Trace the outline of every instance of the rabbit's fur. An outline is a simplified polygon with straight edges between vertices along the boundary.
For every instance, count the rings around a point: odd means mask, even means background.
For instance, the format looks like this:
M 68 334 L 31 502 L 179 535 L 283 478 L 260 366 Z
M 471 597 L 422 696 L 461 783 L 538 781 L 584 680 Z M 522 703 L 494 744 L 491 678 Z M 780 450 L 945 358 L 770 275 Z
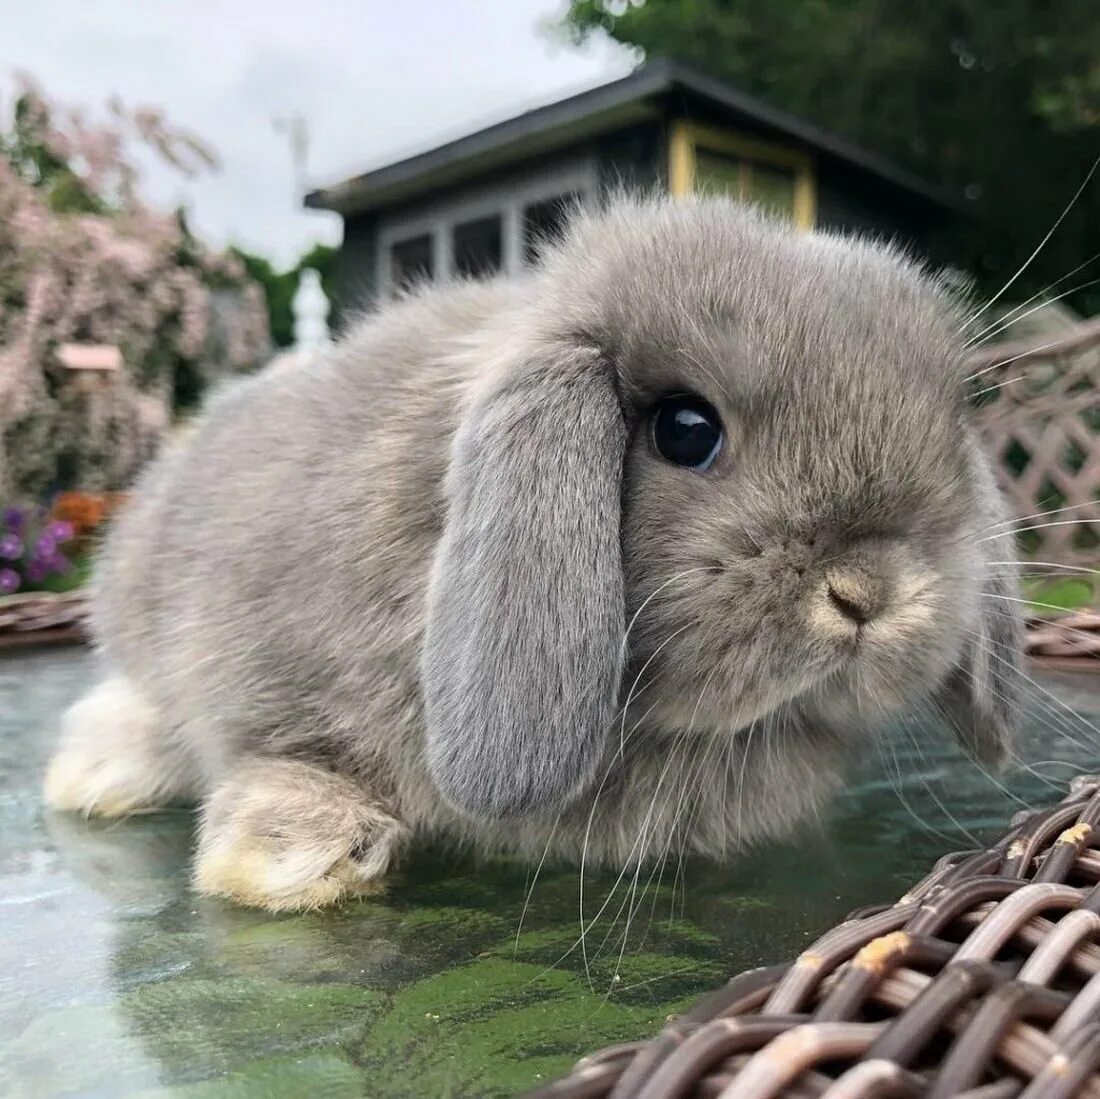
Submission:
M 110 676 L 70 712 L 46 788 L 54 806 L 115 813 L 186 797 L 204 802 L 196 876 L 200 889 L 275 908 L 323 904 L 376 879 L 409 833 L 441 834 L 497 848 L 623 864 L 681 849 L 715 856 L 787 826 L 837 784 L 845 755 L 884 714 L 927 703 L 938 708 L 979 757 L 1000 756 L 1018 706 L 1019 623 L 1001 565 L 1010 556 L 1003 509 L 965 413 L 958 316 L 934 282 L 888 247 L 787 229 L 723 200 L 627 201 L 579 217 L 537 270 L 518 278 L 422 289 L 368 317 L 317 366 L 255 375 L 214 401 L 193 436 L 150 468 L 108 539 L 95 586 L 95 629 Z M 720 411 L 727 437 L 715 467 L 702 474 L 664 461 L 652 448 L 647 414 L 659 397 L 697 393 Z M 857 587 L 881 612 L 859 630 L 831 605 L 825 584 Z

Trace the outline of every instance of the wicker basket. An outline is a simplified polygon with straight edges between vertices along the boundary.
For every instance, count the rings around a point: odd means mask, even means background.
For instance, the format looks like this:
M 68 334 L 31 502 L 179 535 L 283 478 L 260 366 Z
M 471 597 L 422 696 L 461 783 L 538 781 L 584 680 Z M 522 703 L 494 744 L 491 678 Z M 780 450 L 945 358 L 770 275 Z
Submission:
M 78 591 L 63 594 L 31 593 L 0 597 L 0 649 L 52 642 L 73 642 L 86 641 L 88 637 L 89 604 L 86 595 Z
M 659 1099 L 686 1097 L 757 1099 L 772 1096 L 823 1096 L 833 1099 L 880 1096 L 986 1099 L 1100 1096 L 1100 850 L 1100 776 L 1076 779 L 1067 798 L 1053 808 L 1016 817 L 1011 831 L 989 849 L 946 855 L 923 881 L 890 907 L 859 912 L 820 938 L 793 963 L 744 973 L 666 1027 L 654 1040 L 609 1049 L 583 1059 L 568 1077 L 533 1093 L 541 1099 Z

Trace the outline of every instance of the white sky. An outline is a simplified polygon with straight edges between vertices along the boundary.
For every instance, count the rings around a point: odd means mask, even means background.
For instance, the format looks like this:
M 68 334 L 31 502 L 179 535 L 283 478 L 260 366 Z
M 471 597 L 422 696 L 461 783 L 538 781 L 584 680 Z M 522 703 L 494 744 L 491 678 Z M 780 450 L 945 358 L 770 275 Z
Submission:
M 213 244 L 238 243 L 285 266 L 316 240 L 339 241 L 340 223 L 336 215 L 301 210 L 287 139 L 276 132 L 272 120 L 297 112 L 309 125 L 308 182 L 328 183 L 630 71 L 629 53 L 607 42 L 578 51 L 545 29 L 561 11 L 561 0 L 267 0 L 47 0 L 0 0 L 0 117 L 6 117 L 12 72 L 23 70 L 34 76 L 52 97 L 96 110 L 115 92 L 128 104 L 162 106 L 171 120 L 200 134 L 218 150 L 224 165 L 219 175 L 189 184 L 159 166 L 150 170 L 143 193 L 159 206 L 188 205 L 193 226 Z

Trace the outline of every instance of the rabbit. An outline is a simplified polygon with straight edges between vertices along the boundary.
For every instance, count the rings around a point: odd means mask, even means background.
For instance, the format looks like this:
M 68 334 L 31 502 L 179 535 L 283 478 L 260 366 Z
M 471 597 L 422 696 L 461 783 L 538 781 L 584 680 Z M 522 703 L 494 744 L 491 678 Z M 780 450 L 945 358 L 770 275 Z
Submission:
M 793 228 L 727 199 L 620 198 L 577 215 L 535 268 L 519 276 L 418 287 L 367 316 L 314 364 L 240 380 L 211 402 L 196 430 L 147 469 L 105 543 L 94 584 L 93 623 L 105 678 L 68 711 L 44 787 L 51 807 L 113 816 L 189 800 L 201 805 L 193 880 L 199 892 L 273 910 L 314 908 L 377 889 L 410 842 L 433 837 L 519 855 L 630 865 L 676 852 L 718 859 L 785 830 L 823 802 L 884 718 L 913 707 L 934 706 L 977 759 L 997 762 L 1010 749 L 1020 703 L 1021 626 L 1010 586 L 1007 515 L 968 415 L 957 304 L 935 278 L 891 245 Z

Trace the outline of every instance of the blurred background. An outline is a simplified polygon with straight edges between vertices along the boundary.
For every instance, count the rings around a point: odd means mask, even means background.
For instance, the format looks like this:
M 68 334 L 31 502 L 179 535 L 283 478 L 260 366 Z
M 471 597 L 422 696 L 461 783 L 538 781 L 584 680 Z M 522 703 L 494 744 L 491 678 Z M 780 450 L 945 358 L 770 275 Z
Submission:
M 0 596 L 78 589 L 86 579 L 90 545 L 138 472 L 219 380 L 261 368 L 300 368 L 352 318 L 417 280 L 515 273 L 537 262 L 536 242 L 558 231 L 572 202 L 596 203 L 614 188 L 724 192 L 804 227 L 887 236 L 944 270 L 975 304 L 964 336 L 974 357 L 974 396 L 1020 517 L 1065 515 L 1056 525 L 1021 531 L 1052 607 L 1092 602 L 1100 473 L 1092 316 L 1100 310 L 1100 185 L 1093 173 L 1100 146 L 1100 23 L 1090 2 L 943 0 L 904 5 L 878 0 L 614 0 L 364 3 L 131 5 L 57 0 L 48 23 L 31 4 L 10 8 L 0 51 L 0 454 Z

